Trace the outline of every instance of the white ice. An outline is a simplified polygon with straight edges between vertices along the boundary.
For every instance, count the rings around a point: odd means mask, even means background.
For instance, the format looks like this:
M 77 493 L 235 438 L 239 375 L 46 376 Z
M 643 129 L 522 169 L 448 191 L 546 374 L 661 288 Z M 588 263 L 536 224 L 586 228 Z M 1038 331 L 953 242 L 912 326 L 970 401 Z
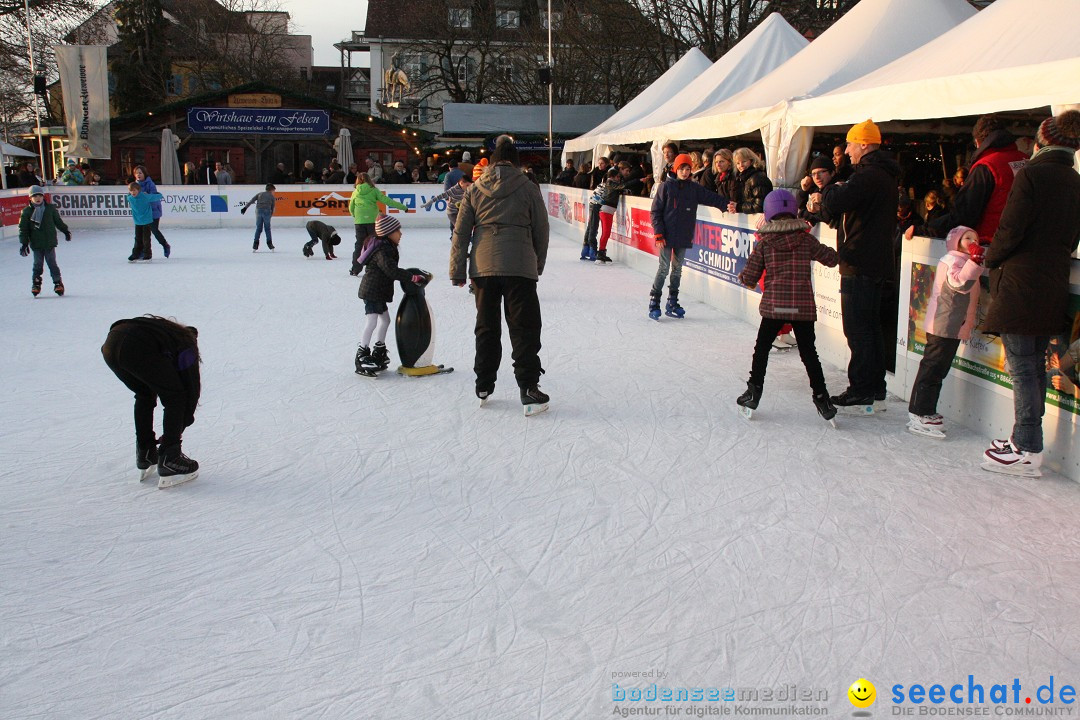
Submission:
M 577 260 L 580 239 L 555 237 L 540 288 L 548 413 L 525 419 L 513 380 L 507 343 L 495 397 L 481 410 L 472 392 L 472 297 L 447 281 L 448 232 L 406 228 L 401 261 L 436 273 L 428 294 L 439 327 L 435 360 L 457 368 L 453 374 L 418 379 L 356 376 L 351 366 L 364 312 L 346 261 L 302 257 L 303 229 L 276 228 L 277 252 L 251 253 L 249 230 L 181 230 L 165 225 L 174 257 L 131 266 L 129 231 L 80 231 L 57 252 L 68 295 L 30 297 L 30 263 L 10 240 L 0 246 L 3 389 L 0 446 L 0 718 L 457 718 L 475 720 L 609 717 L 613 684 L 644 686 L 647 680 L 613 680 L 613 673 L 660 670 L 666 686 L 826 688 L 830 715 L 850 713 L 845 689 L 860 676 L 878 684 L 877 717 L 887 716 L 891 684 L 975 682 L 1077 683 L 1080 666 L 1080 485 L 1054 475 L 1035 480 L 990 475 L 977 467 L 988 439 L 955 425 L 944 443 L 905 433 L 906 405 L 893 397 L 884 416 L 841 420 L 834 431 L 816 415 L 797 352 L 772 356 L 762 405 L 751 422 L 739 416 L 733 399 L 744 389 L 755 328 L 686 297 L 687 319 L 647 319 L 649 278 L 618 264 L 604 268 Z M 203 466 L 197 481 L 167 491 L 136 481 L 131 395 L 107 369 L 98 351 L 112 321 L 145 313 L 173 316 L 200 329 L 203 400 L 183 448 Z M 843 369 L 826 367 L 831 390 L 844 388 Z

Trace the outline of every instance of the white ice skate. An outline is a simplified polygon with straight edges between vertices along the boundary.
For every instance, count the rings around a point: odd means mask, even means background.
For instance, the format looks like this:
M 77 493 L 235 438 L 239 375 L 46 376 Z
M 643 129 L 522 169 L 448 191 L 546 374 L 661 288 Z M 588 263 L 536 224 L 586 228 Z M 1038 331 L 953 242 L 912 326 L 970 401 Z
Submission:
M 996 473 L 1025 477 L 1041 477 L 1042 454 L 1017 450 L 1010 443 L 1001 448 L 992 447 L 984 452 L 984 461 L 981 467 L 985 470 Z
M 944 429 L 943 418 L 940 414 L 936 414 L 925 416 L 920 416 L 913 413 L 909 413 L 909 421 L 907 425 L 908 431 L 914 434 L 920 435 L 936 439 L 945 439 L 946 435 Z

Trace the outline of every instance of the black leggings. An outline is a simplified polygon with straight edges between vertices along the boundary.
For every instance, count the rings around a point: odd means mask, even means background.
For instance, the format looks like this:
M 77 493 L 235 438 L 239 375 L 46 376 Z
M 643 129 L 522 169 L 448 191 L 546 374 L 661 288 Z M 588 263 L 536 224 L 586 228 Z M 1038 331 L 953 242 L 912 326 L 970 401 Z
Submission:
M 163 407 L 163 429 L 159 444 L 164 448 L 180 447 L 183 430 L 194 421 L 194 408 L 190 401 L 188 391 L 172 361 L 137 331 L 121 326 L 111 330 L 102 348 L 103 359 L 117 377 L 135 394 L 134 417 L 137 444 L 143 448 L 152 446 L 156 442 L 153 424 L 153 414 L 159 397 Z
M 780 329 L 790 321 L 795 336 L 800 357 L 806 369 L 811 388 L 814 394 L 828 393 L 822 368 L 816 349 L 815 321 L 791 321 L 763 317 L 760 324 L 753 357 L 750 382 L 763 387 L 770 351 Z

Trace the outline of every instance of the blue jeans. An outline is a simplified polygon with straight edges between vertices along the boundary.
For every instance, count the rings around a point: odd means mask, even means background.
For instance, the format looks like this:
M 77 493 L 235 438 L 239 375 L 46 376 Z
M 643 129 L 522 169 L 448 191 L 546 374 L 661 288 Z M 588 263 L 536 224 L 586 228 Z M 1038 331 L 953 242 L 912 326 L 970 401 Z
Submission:
M 1041 421 L 1045 408 L 1045 396 L 1047 383 L 1046 368 L 1046 351 L 1050 336 L 1034 336 L 1002 334 L 1001 339 L 1006 352 L 1006 358 L 1014 394 L 1014 424 L 1011 439 L 1016 449 L 1039 454 L 1043 449 L 1043 437 Z
M 272 247 L 271 223 L 272 213 L 257 211 L 256 216 L 256 228 L 254 240 L 257 244 L 264 229 L 266 234 L 267 245 Z
M 33 264 L 32 277 L 36 279 L 41 277 L 44 265 L 47 262 L 52 279 L 55 284 L 61 282 L 61 273 L 56 261 L 55 248 L 50 248 L 46 250 L 33 249 Z
M 668 274 L 670 268 L 671 276 L 669 288 L 669 297 L 677 300 L 681 279 L 682 268 L 687 248 L 680 248 L 674 249 L 663 247 L 660 254 L 658 270 L 655 276 L 651 291 L 651 295 L 658 297 L 662 295 L 664 281 Z
M 885 361 L 880 314 L 882 290 L 882 280 L 860 275 L 841 276 L 840 291 L 843 329 L 851 355 L 848 367 L 849 391 L 856 396 L 875 396 L 885 389 Z

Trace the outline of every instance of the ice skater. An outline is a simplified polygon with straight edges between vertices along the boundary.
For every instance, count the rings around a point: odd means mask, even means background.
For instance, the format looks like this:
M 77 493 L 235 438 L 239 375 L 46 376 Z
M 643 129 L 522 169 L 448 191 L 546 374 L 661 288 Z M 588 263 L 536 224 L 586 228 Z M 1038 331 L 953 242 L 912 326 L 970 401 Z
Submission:
M 467 189 L 472 183 L 471 177 L 461 176 L 456 184 L 443 193 L 429 199 L 423 206 L 425 210 L 429 209 L 435 202 L 442 200 L 446 200 L 446 212 L 450 225 L 451 235 L 451 239 L 460 208 L 461 201 Z
M 276 206 L 276 201 L 274 194 L 276 187 L 272 184 L 267 184 L 263 192 L 258 193 L 240 209 L 243 215 L 252 204 L 256 204 L 256 226 L 253 244 L 253 252 L 257 251 L 259 247 L 261 234 L 265 228 L 267 246 L 272 252 L 275 248 L 272 242 L 271 222 Z
M 979 279 L 983 271 L 982 262 L 985 252 L 976 230 L 960 225 L 949 232 L 946 239 L 947 252 L 938 263 L 931 295 L 927 304 L 925 320 L 926 344 L 910 396 L 908 431 L 937 439 L 945 439 L 943 418 L 936 410 L 943 381 L 950 369 L 960 343 L 969 339 L 976 322 L 976 312 L 980 291 Z
M 129 193 L 128 203 L 135 227 L 135 243 L 131 254 L 128 259 L 129 262 L 144 261 L 149 262 L 152 258 L 152 249 L 151 238 L 153 221 L 152 208 L 152 203 L 156 202 L 160 203 L 163 198 L 160 194 L 143 192 L 142 187 L 138 182 L 133 182 L 128 185 Z
M 599 211 L 599 221 L 601 230 L 598 249 L 594 248 L 595 260 L 604 263 L 612 262 L 606 251 L 608 241 L 612 230 L 614 215 L 617 210 L 619 199 L 623 191 L 620 172 L 615 168 L 611 168 L 607 172 L 605 178 L 597 187 L 593 197 L 598 197 L 600 206 Z
M 199 365 L 201 360 L 197 344 L 197 330 L 158 316 L 148 315 L 114 322 L 101 349 L 105 362 L 118 378 L 135 394 L 134 417 L 136 440 L 136 466 L 142 472 L 140 480 L 147 480 L 156 466 L 159 477 L 158 487 L 169 487 L 195 478 L 199 467 L 197 462 L 183 454 L 181 447 L 183 430 L 193 424 L 201 390 Z M 161 437 L 155 437 L 153 412 L 159 398 L 163 407 Z
M 171 253 L 171 247 L 164 236 L 159 227 L 160 220 L 163 214 L 162 201 L 151 202 L 152 221 L 150 232 L 162 247 L 164 257 L 168 258 Z M 140 186 L 143 193 L 154 194 L 158 193 L 155 183 L 149 176 L 144 166 L 140 165 L 134 169 L 134 179 Z
M 375 234 L 366 241 L 357 260 L 358 267 L 365 268 L 357 296 L 364 301 L 366 324 L 355 357 L 355 373 L 369 377 L 375 377 L 378 371 L 384 370 L 390 365 L 385 340 L 390 322 L 388 305 L 393 299 L 395 281 L 427 282 L 425 277 L 397 267 L 400 257 L 398 247 L 402 238 L 401 224 L 394 216 L 380 215 L 375 220 Z M 373 336 L 377 339 L 373 348 L 370 343 Z
M 375 186 L 373 178 L 366 173 L 360 173 L 349 201 L 349 211 L 354 223 L 355 242 L 350 271 L 350 275 L 357 276 L 362 271 L 357 261 L 367 240 L 376 234 L 375 223 L 380 212 L 379 203 L 383 203 L 387 207 L 393 207 L 402 211 L 408 212 L 407 206 L 389 197 Z
M 747 390 L 736 400 L 748 417 L 759 404 L 772 343 L 781 327 L 790 323 L 796 338 L 798 350 L 810 381 L 813 403 L 821 416 L 831 422 L 836 414 L 836 409 L 831 402 L 816 348 L 815 328 L 816 304 L 812 282 L 812 263 L 816 261 L 833 268 L 840 262 L 837 252 L 821 243 L 808 232 L 808 222 L 797 218 L 798 204 L 793 194 L 782 188 L 768 193 L 764 200 L 764 222 L 758 231 L 757 242 L 739 278 L 741 283 L 750 288 L 755 287 L 764 273 L 764 291 L 758 308 L 762 318 L 757 336 Z
M 29 188 L 29 204 L 23 210 L 19 222 L 20 255 L 26 257 L 33 251 L 32 282 L 31 293 L 36 298 L 40 293 L 44 266 L 47 262 L 54 285 L 54 291 L 59 297 L 65 293 L 61 272 L 56 260 L 57 234 L 58 229 L 64 234 L 66 242 L 71 240 L 71 233 L 55 206 L 45 200 L 43 187 L 34 185 Z
M 335 228 L 320 221 L 312 220 L 305 225 L 310 238 L 309 242 L 304 244 L 302 252 L 305 257 L 312 257 L 314 253 L 313 248 L 315 244 L 321 242 L 321 248 L 327 260 L 337 259 L 333 248 L 341 243 L 341 239 Z

